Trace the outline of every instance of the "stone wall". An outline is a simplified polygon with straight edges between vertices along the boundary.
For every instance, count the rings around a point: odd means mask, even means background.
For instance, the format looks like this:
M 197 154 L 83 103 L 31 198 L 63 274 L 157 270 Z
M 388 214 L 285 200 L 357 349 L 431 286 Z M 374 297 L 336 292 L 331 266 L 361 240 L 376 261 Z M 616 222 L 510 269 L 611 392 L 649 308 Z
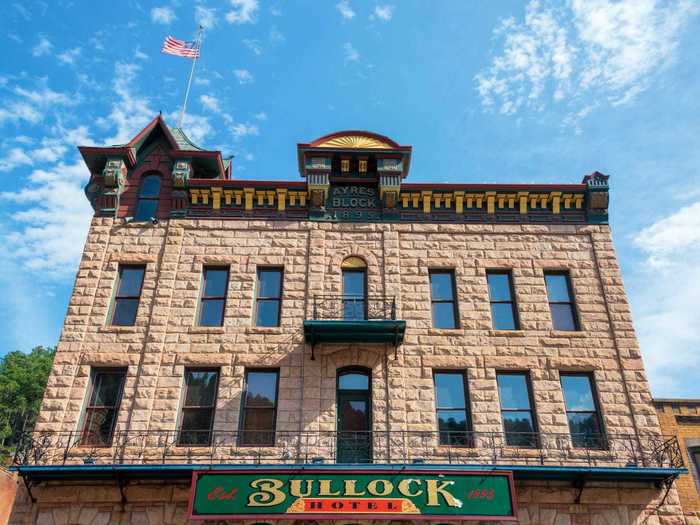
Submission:
M 124 225 L 109 218 L 93 219 L 38 423 L 38 429 L 76 431 L 92 366 L 125 366 L 128 372 L 117 430 L 175 430 L 185 366 L 220 366 L 221 372 L 215 429 L 237 429 L 244 367 L 280 367 L 278 430 L 335 429 L 335 369 L 348 365 L 365 365 L 373 370 L 374 429 L 436 430 L 432 373 L 433 368 L 462 368 L 468 371 L 474 431 L 502 431 L 495 375 L 501 369 L 530 369 L 537 416 L 541 432 L 568 432 L 558 371 L 593 371 L 607 433 L 659 432 L 626 298 L 607 226 L 449 225 L 423 224 L 339 224 L 300 222 L 173 220 L 154 226 Z M 310 294 L 340 293 L 342 259 L 357 254 L 367 261 L 370 293 L 396 295 L 399 317 L 407 321 L 406 339 L 395 361 L 391 351 L 379 346 L 319 346 L 315 362 L 303 344 L 302 321 L 311 315 Z M 147 267 L 136 327 L 114 327 L 105 325 L 119 263 L 147 263 Z M 231 268 L 224 327 L 194 327 L 203 264 L 228 264 Z M 552 331 L 543 275 L 544 268 L 570 270 L 582 328 L 579 332 Z M 257 265 L 285 266 L 281 326 L 276 328 L 253 327 L 254 289 Z M 491 268 L 512 268 L 521 330 L 507 331 L 492 330 L 485 270 Z M 457 330 L 432 329 L 428 270 L 432 268 L 454 268 L 461 324 Z
M 585 371 L 594 373 L 605 429 L 609 434 L 659 431 L 608 226 L 380 224 L 196 220 L 171 220 L 145 227 L 106 218 L 93 218 L 37 426 L 39 430 L 77 431 L 92 366 L 121 366 L 128 370 L 116 431 L 176 431 L 185 367 L 214 366 L 221 370 L 214 427 L 218 431 L 237 430 L 245 367 L 278 367 L 280 371 L 277 431 L 334 430 L 336 374 L 339 367 L 358 365 L 372 369 L 373 430 L 436 430 L 433 370 L 449 368 L 467 370 L 474 431 L 502 432 L 496 375 L 497 370 L 530 370 L 539 431 L 569 433 L 558 371 Z M 397 296 L 398 318 L 407 320 L 406 339 L 394 360 L 393 349 L 378 345 L 318 345 L 314 362 L 303 342 L 302 321 L 312 316 L 312 294 L 341 293 L 341 261 L 352 254 L 367 261 L 369 293 Z M 184 523 L 188 486 L 128 486 L 123 507 L 116 487 L 96 486 L 91 490 L 65 485 L 35 487 L 37 505 L 24 498 L 15 506 L 14 523 Z M 518 489 L 520 523 L 556 525 L 583 524 L 595 525 L 684 523 L 673 489 L 660 513 L 651 512 L 663 491 L 649 486 L 587 486 L 578 505 L 571 487 L 520 483 Z M 106 323 L 119 263 L 147 263 L 136 327 L 111 327 Z M 224 326 L 212 328 L 194 326 L 204 264 L 230 264 L 230 277 Z M 543 275 L 545 269 L 569 270 L 582 328 L 578 333 L 552 330 Z M 485 270 L 493 268 L 512 269 L 521 330 L 507 331 L 492 330 Z M 281 327 L 263 328 L 252 326 L 257 266 L 284 266 Z M 460 327 L 453 330 L 432 329 L 428 271 L 435 267 L 455 270 Z M 124 461 L 149 461 L 149 455 L 127 456 Z M 150 459 L 157 464 L 161 451 L 155 444 Z M 223 448 L 216 461 L 230 461 Z M 60 462 L 63 449 L 53 459 Z
M 32 505 L 25 490 L 21 490 L 11 524 L 64 525 L 75 524 L 90 525 L 125 524 L 148 525 L 177 525 L 203 522 L 187 520 L 187 507 L 190 485 L 176 484 L 143 483 L 124 487 L 125 504 L 121 502 L 121 494 L 114 484 L 69 485 L 65 484 L 34 488 L 33 493 L 39 502 Z M 518 522 L 523 525 L 698 525 L 700 521 L 692 517 L 686 521 L 679 513 L 678 500 L 674 490 L 664 499 L 664 491 L 645 484 L 590 483 L 581 491 L 579 503 L 575 503 L 579 490 L 562 483 L 548 482 L 520 482 L 516 484 Z M 375 525 L 427 525 L 434 523 L 419 520 L 389 522 L 377 520 L 364 521 L 345 517 L 337 521 L 299 522 L 288 520 L 275 521 L 279 525 L 300 525 L 304 523 L 323 525 L 361 523 L 371 523 Z M 246 522 L 216 521 L 222 523 L 249 525 L 257 521 L 251 520 Z M 474 523 L 502 525 L 513 522 L 487 521 Z M 448 520 L 443 523 L 457 524 Z

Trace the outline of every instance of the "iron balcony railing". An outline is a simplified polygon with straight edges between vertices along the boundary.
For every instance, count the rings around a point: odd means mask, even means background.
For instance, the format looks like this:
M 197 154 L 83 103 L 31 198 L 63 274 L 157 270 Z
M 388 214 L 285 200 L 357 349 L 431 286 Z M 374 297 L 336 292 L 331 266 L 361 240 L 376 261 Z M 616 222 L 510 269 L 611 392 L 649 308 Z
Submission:
M 672 468 L 683 468 L 683 461 L 677 438 L 668 436 L 623 434 L 587 435 L 586 440 L 566 433 L 536 433 L 395 431 L 350 432 L 320 431 L 287 432 L 283 431 L 117 431 L 112 435 L 89 435 L 79 432 L 27 432 L 18 437 L 12 460 L 15 465 L 106 464 L 308 464 L 323 463 L 360 464 L 364 463 L 387 464 L 427 463 L 432 464 L 586 466 Z M 588 448 L 575 446 L 590 443 Z
M 312 320 L 342 320 L 351 321 L 374 320 L 396 320 L 396 302 L 394 296 L 371 295 L 367 296 L 345 295 L 314 295 L 312 303 Z

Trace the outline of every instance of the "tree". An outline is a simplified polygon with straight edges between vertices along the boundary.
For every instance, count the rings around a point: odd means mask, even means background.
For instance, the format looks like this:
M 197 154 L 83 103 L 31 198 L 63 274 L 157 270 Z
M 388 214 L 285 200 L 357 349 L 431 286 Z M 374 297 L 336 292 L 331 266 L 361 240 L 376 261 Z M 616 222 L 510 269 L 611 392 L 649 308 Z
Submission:
M 17 351 L 11 352 L 0 359 L 0 442 L 4 447 L 13 446 L 16 437 L 12 434 L 24 430 L 31 430 L 40 407 L 55 353 L 55 347 L 49 347 L 37 346 L 28 353 Z

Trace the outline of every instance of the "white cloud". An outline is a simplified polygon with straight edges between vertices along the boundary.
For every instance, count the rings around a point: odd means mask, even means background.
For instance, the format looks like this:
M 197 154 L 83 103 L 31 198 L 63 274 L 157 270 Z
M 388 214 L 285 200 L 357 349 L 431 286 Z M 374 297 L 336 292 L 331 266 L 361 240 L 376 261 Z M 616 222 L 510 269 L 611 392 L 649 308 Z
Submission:
M 44 115 L 31 105 L 25 102 L 11 102 L 4 107 L 0 107 L 0 126 L 6 122 L 17 123 L 23 121 L 30 123 L 35 124 L 41 121 Z
M 52 105 L 74 105 L 78 103 L 78 99 L 75 95 L 71 95 L 54 91 L 44 85 L 40 90 L 30 90 L 19 87 L 15 88 L 14 92 L 24 98 L 36 105 L 46 107 Z
M 23 122 L 37 124 L 45 118 L 47 110 L 53 106 L 68 106 L 77 104 L 80 100 L 78 96 L 54 91 L 43 84 L 39 89 L 27 89 L 20 87 L 16 87 L 11 91 L 20 98 L 6 102 L 0 107 L 0 126 L 8 122 L 16 124 Z
M 700 201 L 689 205 L 643 229 L 634 238 L 635 245 L 646 254 L 646 263 L 640 279 L 641 283 L 634 298 L 637 330 L 647 369 L 654 387 L 655 395 L 669 397 L 681 395 L 688 388 L 697 387 L 692 381 L 700 375 L 700 311 L 697 306 L 697 299 L 700 295 L 700 266 L 696 263 L 700 257 Z
M 349 0 L 341 0 L 336 4 L 336 8 L 344 19 L 349 20 L 353 19 L 356 15 L 355 11 L 350 6 Z
M 256 39 L 243 39 L 243 44 L 249 49 L 256 55 L 261 55 L 262 53 L 262 48 L 258 40 Z
M 208 117 L 191 113 L 187 113 L 184 118 L 183 129 L 189 139 L 198 145 L 203 146 L 207 137 L 212 133 L 213 129 L 209 121 Z
M 205 94 L 200 96 L 200 101 L 203 106 L 207 109 L 215 113 L 219 113 L 220 111 L 219 101 L 215 96 Z
M 359 53 L 353 46 L 351 42 L 346 42 L 343 46 L 345 57 L 345 61 L 358 61 L 360 57 Z
M 116 131 L 114 135 L 106 140 L 105 144 L 121 144 L 126 143 L 152 119 L 155 113 L 150 107 L 149 99 L 136 93 L 134 89 L 138 72 L 141 68 L 138 64 L 118 62 L 115 66 L 115 75 L 114 90 L 118 99 L 112 103 L 112 109 L 107 120 L 110 125 L 116 127 Z
M 39 57 L 50 53 L 53 47 L 52 43 L 45 36 L 41 36 L 38 43 L 33 49 L 31 54 L 35 57 Z
M 70 65 L 74 64 L 81 54 L 82 50 L 80 47 L 75 47 L 57 55 L 58 60 L 62 63 Z
M 490 66 L 477 74 L 475 78 L 482 105 L 510 116 L 525 108 L 541 111 L 550 103 L 566 104 L 571 110 L 571 121 L 575 123 L 575 113 L 597 101 L 613 105 L 627 104 L 645 90 L 661 69 L 672 61 L 683 29 L 698 10 L 697 5 L 687 0 L 670 0 L 665 2 L 654 0 L 572 0 L 564 5 L 545 0 L 531 0 L 526 8 L 524 20 L 519 22 L 512 18 L 503 19 L 493 34 L 502 44 L 502 51 L 492 59 Z
M 134 58 L 140 60 L 148 60 L 149 56 L 145 53 L 140 50 L 141 49 L 137 47 L 134 52 Z
M 201 85 L 206 86 L 210 85 L 211 81 L 209 79 L 205 78 L 201 78 L 195 77 L 193 80 L 194 84 L 197 85 Z
M 648 262 L 655 267 L 669 267 L 677 261 L 677 254 L 680 252 L 684 253 L 689 250 L 696 249 L 700 250 L 700 201 L 682 208 L 676 213 L 657 222 L 641 231 L 635 238 L 635 244 L 649 255 Z
M 257 125 L 248 123 L 237 123 L 232 126 L 232 132 L 235 140 L 239 140 L 244 137 L 249 135 L 253 135 L 255 136 L 259 135 L 259 129 Z
M 62 158 L 67 151 L 68 148 L 64 142 L 69 142 L 60 139 L 44 138 L 41 143 L 41 147 L 35 149 L 30 152 L 32 160 L 41 163 L 52 163 L 57 161 Z
M 196 5 L 195 8 L 195 21 L 200 25 L 207 29 L 211 29 L 217 26 L 219 19 L 215 8 L 211 8 L 200 5 Z
M 395 8 L 393 5 L 377 5 L 374 9 L 372 15 L 370 15 L 370 19 L 378 19 L 386 22 L 392 19 Z
M 231 5 L 232 9 L 226 13 L 225 17 L 228 22 L 234 24 L 240 24 L 251 23 L 255 21 L 255 16 L 259 8 L 258 0 L 229 0 Z
M 6 253 L 22 262 L 23 266 L 30 271 L 40 271 L 43 276 L 67 277 L 74 271 L 80 258 L 86 234 L 92 214 L 92 210 L 82 188 L 89 178 L 89 173 L 83 162 L 79 160 L 72 164 L 61 163 L 53 168 L 34 170 L 27 179 L 27 184 L 17 192 L 0 193 L 0 200 L 27 206 L 27 208 L 12 215 L 12 219 L 16 224 L 16 229 L 5 236 Z
M 257 120 L 262 121 L 266 121 L 268 118 L 267 114 L 263 111 L 262 111 L 253 115 L 253 117 Z
M 0 158 L 0 172 L 10 171 L 21 165 L 30 165 L 34 163 L 26 152 L 20 148 L 11 148 L 4 157 Z
M 177 18 L 173 9 L 167 6 L 161 6 L 152 8 L 150 14 L 152 22 L 159 24 L 168 25 L 172 23 Z
M 275 27 L 271 27 L 269 34 L 269 39 L 271 43 L 280 43 L 285 41 L 286 39 L 284 35 Z
M 235 69 L 234 74 L 240 84 L 246 84 L 251 83 L 255 80 L 253 76 L 247 69 Z

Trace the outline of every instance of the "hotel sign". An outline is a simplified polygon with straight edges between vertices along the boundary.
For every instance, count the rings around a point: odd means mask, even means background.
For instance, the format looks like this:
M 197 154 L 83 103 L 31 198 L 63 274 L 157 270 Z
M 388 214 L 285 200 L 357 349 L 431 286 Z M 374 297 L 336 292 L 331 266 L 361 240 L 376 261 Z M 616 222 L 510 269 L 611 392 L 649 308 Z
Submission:
M 231 471 L 194 471 L 189 506 L 191 519 L 346 519 L 351 515 L 356 519 L 378 519 L 515 520 L 515 506 L 512 473 L 406 470 L 397 471 L 387 470 L 274 470 L 252 469 Z

